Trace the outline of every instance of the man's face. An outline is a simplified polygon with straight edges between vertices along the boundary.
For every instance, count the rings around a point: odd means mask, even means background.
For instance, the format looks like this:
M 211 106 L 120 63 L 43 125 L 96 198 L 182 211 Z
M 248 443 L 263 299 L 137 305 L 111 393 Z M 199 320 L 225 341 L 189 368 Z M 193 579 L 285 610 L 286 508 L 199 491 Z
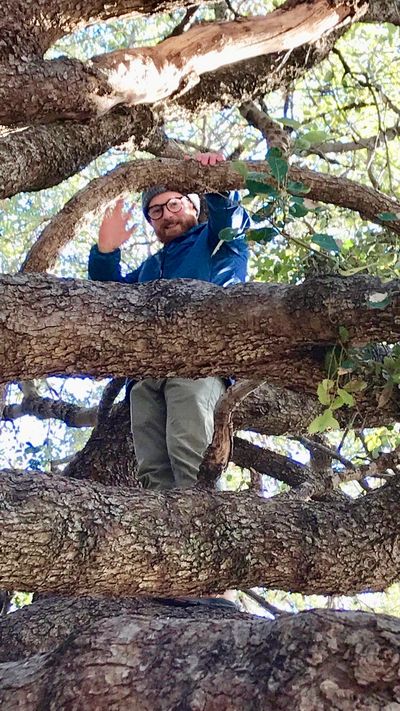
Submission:
M 167 191 L 156 196 L 149 202 L 148 209 L 157 205 L 163 205 L 161 218 L 155 219 L 149 215 L 151 223 L 157 237 L 163 244 L 167 244 L 182 235 L 198 222 L 196 209 L 189 199 L 178 192 L 172 191 Z M 180 207 L 179 212 L 171 212 L 165 204 L 172 198 L 183 198 L 175 205 Z

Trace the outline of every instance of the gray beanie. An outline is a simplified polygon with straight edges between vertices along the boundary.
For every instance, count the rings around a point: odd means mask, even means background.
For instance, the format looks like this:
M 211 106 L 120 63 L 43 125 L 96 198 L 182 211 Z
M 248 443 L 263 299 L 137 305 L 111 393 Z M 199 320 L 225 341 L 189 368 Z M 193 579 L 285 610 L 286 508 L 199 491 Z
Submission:
M 169 192 L 171 188 L 161 185 L 156 185 L 151 187 L 147 190 L 142 193 L 142 210 L 146 219 L 150 222 L 147 211 L 149 204 L 154 197 L 165 192 Z M 198 216 L 200 212 L 200 199 L 199 194 L 191 193 L 186 195 L 192 203 L 196 210 Z

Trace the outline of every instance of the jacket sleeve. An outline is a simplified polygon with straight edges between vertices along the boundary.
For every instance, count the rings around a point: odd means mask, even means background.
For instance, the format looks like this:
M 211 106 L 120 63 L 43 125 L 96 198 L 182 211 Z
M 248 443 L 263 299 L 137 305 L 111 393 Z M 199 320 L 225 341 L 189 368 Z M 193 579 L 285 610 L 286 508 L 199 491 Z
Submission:
M 124 276 L 122 276 L 120 267 L 121 251 L 119 248 L 109 253 L 101 253 L 98 249 L 97 245 L 93 245 L 90 251 L 88 267 L 88 272 L 90 280 L 107 281 L 111 281 L 125 283 L 137 283 L 141 266 Z
M 240 205 L 240 197 L 238 191 L 232 191 L 224 195 L 209 192 L 206 196 L 208 211 L 208 232 L 209 246 L 212 251 L 219 243 L 219 232 L 225 228 L 231 228 L 240 230 L 238 237 L 225 244 L 236 250 L 240 243 L 243 243 L 245 230 L 251 226 L 251 221 L 249 216 L 245 209 Z

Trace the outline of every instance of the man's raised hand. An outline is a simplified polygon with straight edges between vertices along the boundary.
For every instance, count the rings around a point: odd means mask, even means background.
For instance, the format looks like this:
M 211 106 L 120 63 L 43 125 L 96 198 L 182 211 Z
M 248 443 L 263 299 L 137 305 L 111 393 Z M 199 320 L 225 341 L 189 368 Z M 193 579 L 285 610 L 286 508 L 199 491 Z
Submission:
M 108 253 L 113 251 L 129 240 L 137 229 L 137 225 L 127 226 L 132 217 L 132 207 L 128 210 L 124 211 L 124 199 L 118 199 L 115 204 L 107 209 L 104 216 L 100 227 L 98 241 L 98 248 L 101 253 Z

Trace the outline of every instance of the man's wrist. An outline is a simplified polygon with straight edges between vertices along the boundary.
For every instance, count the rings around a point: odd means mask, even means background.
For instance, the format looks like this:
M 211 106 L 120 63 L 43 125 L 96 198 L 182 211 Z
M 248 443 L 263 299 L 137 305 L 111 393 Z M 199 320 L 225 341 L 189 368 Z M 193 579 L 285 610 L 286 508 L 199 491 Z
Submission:
M 111 247 L 100 244 L 100 242 L 98 242 L 96 246 L 99 253 L 102 254 L 110 254 L 117 251 L 118 248 L 114 247 Z

